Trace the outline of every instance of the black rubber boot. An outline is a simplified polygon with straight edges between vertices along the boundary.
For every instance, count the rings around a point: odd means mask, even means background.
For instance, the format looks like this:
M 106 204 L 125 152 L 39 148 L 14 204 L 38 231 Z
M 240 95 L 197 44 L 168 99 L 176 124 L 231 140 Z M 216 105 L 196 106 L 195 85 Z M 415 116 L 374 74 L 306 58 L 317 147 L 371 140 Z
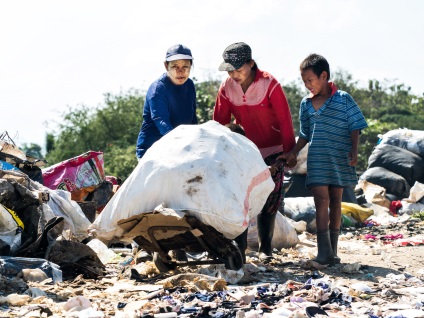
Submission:
M 236 237 L 234 240 L 236 242 L 241 253 L 243 258 L 243 264 L 247 263 L 246 262 L 246 255 L 247 243 L 248 229 L 246 229 L 243 233 Z
M 272 247 L 271 245 L 274 232 L 276 213 L 272 214 L 261 212 L 257 217 L 257 223 L 258 237 L 259 249 L 258 251 L 259 257 L 264 259 L 268 257 L 272 257 Z
M 335 262 L 333 251 L 330 239 L 330 235 L 329 230 L 324 230 L 326 231 L 317 232 L 317 237 L 318 253 L 317 257 L 312 260 L 322 265 L 327 265 L 332 266 L 336 263 Z
M 337 255 L 338 244 L 338 240 L 340 231 L 339 229 L 330 229 L 330 239 L 334 257 L 335 263 L 336 264 L 340 264 L 341 260 L 340 259 Z

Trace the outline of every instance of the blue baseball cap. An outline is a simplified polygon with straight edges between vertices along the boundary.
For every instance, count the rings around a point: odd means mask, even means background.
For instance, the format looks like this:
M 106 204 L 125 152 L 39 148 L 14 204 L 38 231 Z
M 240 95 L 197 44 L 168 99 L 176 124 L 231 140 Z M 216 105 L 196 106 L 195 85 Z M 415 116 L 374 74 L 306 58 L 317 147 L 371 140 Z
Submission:
M 170 62 L 168 61 L 183 60 L 181 59 L 193 60 L 192 54 L 190 49 L 187 47 L 181 44 L 177 44 L 169 48 L 166 53 L 166 57 L 165 61 Z

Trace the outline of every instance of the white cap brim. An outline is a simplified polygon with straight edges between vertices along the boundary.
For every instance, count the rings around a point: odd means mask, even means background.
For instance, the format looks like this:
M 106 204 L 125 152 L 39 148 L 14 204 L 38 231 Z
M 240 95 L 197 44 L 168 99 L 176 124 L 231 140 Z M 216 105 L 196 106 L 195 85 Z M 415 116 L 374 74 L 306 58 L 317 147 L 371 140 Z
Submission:
M 176 54 L 176 55 L 171 56 L 167 58 L 166 59 L 167 62 L 171 61 L 180 60 L 193 60 L 193 57 L 189 55 L 180 54 Z

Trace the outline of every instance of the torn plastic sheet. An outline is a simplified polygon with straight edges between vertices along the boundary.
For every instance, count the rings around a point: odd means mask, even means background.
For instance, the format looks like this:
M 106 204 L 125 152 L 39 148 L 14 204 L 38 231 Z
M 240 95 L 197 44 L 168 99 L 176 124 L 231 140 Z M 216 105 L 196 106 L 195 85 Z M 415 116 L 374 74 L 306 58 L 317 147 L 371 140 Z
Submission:
M 38 268 L 45 272 L 48 277 L 52 278 L 54 283 L 62 282 L 62 272 L 57 264 L 48 261 L 44 259 L 34 258 L 14 257 L 4 256 L 0 256 L 0 274 L 9 277 L 14 277 L 18 275 L 23 269 L 34 269 Z

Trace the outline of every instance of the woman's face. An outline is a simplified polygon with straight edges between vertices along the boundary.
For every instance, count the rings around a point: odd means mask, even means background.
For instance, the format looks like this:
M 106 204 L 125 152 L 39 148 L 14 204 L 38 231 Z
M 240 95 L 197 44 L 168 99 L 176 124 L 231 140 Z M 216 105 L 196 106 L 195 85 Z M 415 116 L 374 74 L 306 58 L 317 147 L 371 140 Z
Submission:
M 237 83 L 243 86 L 250 82 L 251 81 L 252 69 L 252 68 L 254 64 L 254 60 L 250 62 L 246 63 L 240 68 L 236 70 L 232 71 L 228 71 L 228 75 Z
M 171 81 L 176 85 L 181 85 L 185 83 L 189 77 L 191 68 L 191 61 L 189 60 L 174 60 L 176 61 L 164 62 L 164 64 L 167 71 L 167 74 Z

